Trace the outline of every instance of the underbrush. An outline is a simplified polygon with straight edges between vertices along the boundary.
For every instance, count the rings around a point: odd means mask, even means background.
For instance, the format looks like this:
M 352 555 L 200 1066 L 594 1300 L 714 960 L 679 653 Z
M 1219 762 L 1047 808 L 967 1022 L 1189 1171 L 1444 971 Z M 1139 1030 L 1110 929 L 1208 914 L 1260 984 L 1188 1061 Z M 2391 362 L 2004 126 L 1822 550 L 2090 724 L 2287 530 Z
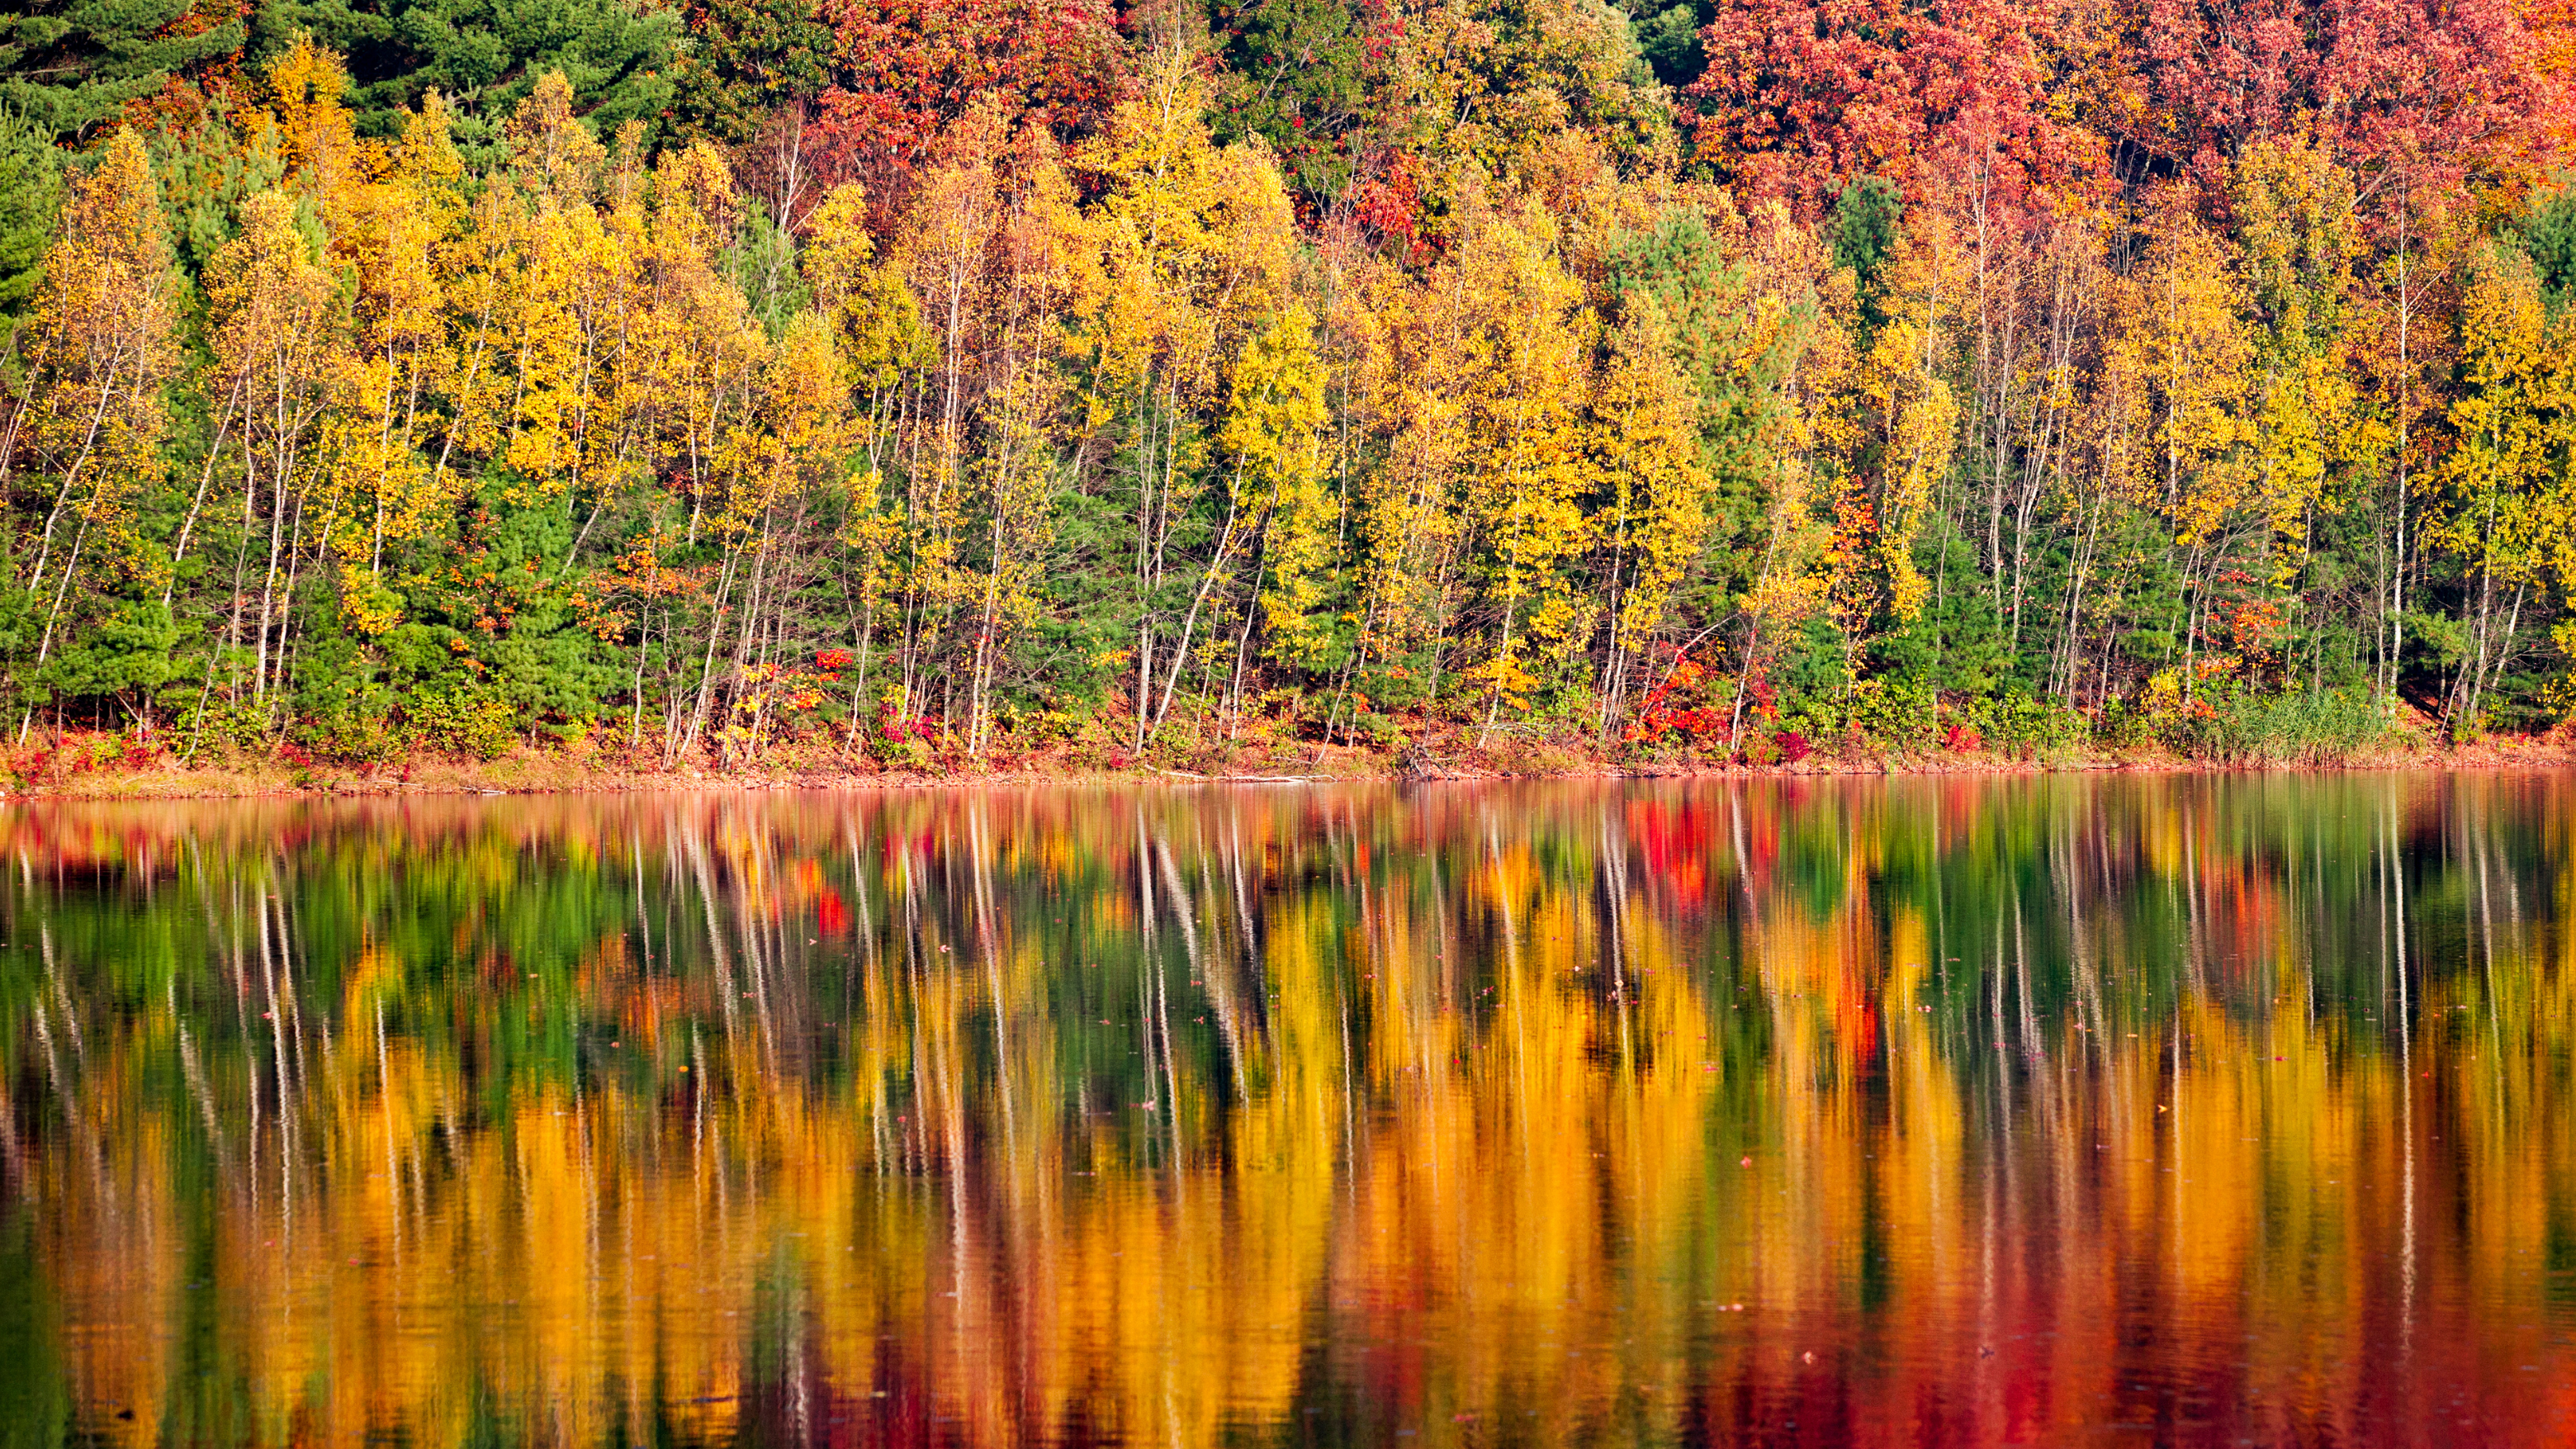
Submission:
M 2235 765 L 2334 765 L 2405 743 L 2386 710 L 2358 692 L 2331 690 L 2277 695 L 2240 693 L 2211 702 L 2208 714 L 2192 723 L 2177 743 L 2188 757 L 2212 763 Z

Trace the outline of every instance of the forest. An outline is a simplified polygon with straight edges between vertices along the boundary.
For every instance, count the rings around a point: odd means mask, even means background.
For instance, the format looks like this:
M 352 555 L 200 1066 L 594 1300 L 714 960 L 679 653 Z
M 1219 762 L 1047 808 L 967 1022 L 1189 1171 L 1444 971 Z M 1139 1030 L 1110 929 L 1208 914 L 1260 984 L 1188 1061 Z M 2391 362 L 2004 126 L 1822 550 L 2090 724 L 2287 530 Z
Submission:
M 2084 749 L 2303 760 L 2554 730 L 2576 705 L 2576 197 L 2566 174 L 2576 14 L 2549 0 L 1631 0 L 638 0 L 37 0 L 0 26 L 0 734 L 8 771 L 257 759 L 375 771 L 423 756 L 549 754 L 626 769 L 1225 769 L 1286 760 L 1746 763 Z

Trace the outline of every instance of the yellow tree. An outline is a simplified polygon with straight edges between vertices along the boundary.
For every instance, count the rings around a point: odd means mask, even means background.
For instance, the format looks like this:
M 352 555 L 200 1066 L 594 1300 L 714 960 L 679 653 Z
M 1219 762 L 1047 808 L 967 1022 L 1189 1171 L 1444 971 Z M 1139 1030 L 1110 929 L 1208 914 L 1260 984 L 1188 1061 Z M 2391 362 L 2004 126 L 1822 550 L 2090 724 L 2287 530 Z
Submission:
M 1341 511 L 1327 484 L 1321 434 L 1328 423 L 1323 369 L 1315 350 L 1313 316 L 1302 303 L 1291 302 L 1267 322 L 1236 359 L 1219 445 L 1233 459 L 1236 490 L 1249 492 L 1259 523 L 1262 581 L 1256 586 L 1267 655 L 1291 667 L 1310 670 L 1321 664 L 1328 641 L 1328 622 L 1316 616 L 1326 597 L 1335 556 L 1335 527 Z M 1236 651 L 1238 677 L 1246 654 L 1240 642 Z M 1245 610 L 1244 630 L 1251 628 L 1255 611 Z
M 40 669 L 53 651 L 86 561 L 106 536 L 130 539 L 133 506 L 160 475 L 159 447 L 166 424 L 160 389 L 172 369 L 175 283 L 154 185 L 142 143 L 130 130 L 113 136 L 95 170 L 80 182 L 64 212 L 61 233 L 46 253 L 43 282 L 20 346 L 25 367 L 0 438 L 0 481 L 32 472 L 50 495 L 41 523 L 33 526 L 33 556 L 23 585 L 45 610 L 33 662 Z
M 1862 430 L 1864 457 L 1854 457 L 1835 503 L 1834 541 L 1827 560 L 1829 597 L 1844 641 L 1846 688 L 1858 682 L 1858 655 L 1881 617 L 1900 624 L 1916 617 L 1930 589 L 1913 560 L 1917 535 L 1930 510 L 1934 487 L 1949 470 L 1961 411 L 1942 367 L 1967 289 L 1963 254 L 1942 215 L 1927 209 L 1888 279 L 1884 322 L 1854 374 L 1852 398 Z
M 1044 146 L 1026 134 L 998 215 L 979 353 L 982 398 L 979 449 L 968 477 L 984 514 L 981 574 L 967 669 L 965 746 L 980 759 L 991 745 L 995 672 L 1011 638 L 1034 617 L 1039 595 L 1040 561 L 1052 537 L 1052 504 L 1059 472 L 1056 444 L 1064 429 L 1069 393 L 1059 361 L 1067 345 L 1062 321 L 1071 287 L 1068 260 L 1073 201 L 1067 181 Z
M 1607 505 L 1601 526 L 1608 552 L 1605 597 L 1612 621 L 1597 690 L 1599 730 L 1606 738 L 1624 715 L 1636 664 L 1669 618 L 1675 591 L 1706 549 L 1711 526 L 1712 480 L 1697 460 L 1696 398 L 1674 361 L 1671 324 L 1651 294 L 1640 293 L 1624 302 L 1609 361 L 1590 415 L 1590 461 L 1602 478 Z
M 1282 182 L 1268 157 L 1243 146 L 1217 150 L 1205 130 L 1206 84 L 1187 54 L 1168 47 L 1147 60 L 1139 95 L 1117 107 L 1105 132 L 1076 155 L 1076 167 L 1099 181 L 1103 195 L 1074 228 L 1072 347 L 1084 366 L 1089 427 L 1111 435 L 1133 505 L 1134 746 L 1140 749 L 1167 712 L 1214 577 L 1243 546 L 1247 530 L 1238 511 L 1219 524 L 1200 515 L 1210 486 L 1209 419 L 1223 379 L 1225 358 L 1284 296 L 1294 223 Z M 1203 549 L 1193 583 L 1189 557 Z
M 816 428 L 846 402 L 845 383 L 833 367 L 810 382 L 816 393 L 769 372 L 775 354 L 741 294 L 718 271 L 719 251 L 731 234 L 737 206 L 728 170 L 710 149 L 697 145 L 665 159 L 652 178 L 649 221 L 634 195 L 620 197 L 583 240 L 597 261 L 585 266 L 600 282 L 596 295 L 559 320 L 570 331 L 561 358 L 572 366 L 616 365 L 600 393 L 603 412 L 563 440 L 588 460 L 595 498 L 608 497 L 637 451 L 685 497 L 687 542 L 714 544 L 719 554 L 700 639 L 692 640 L 695 676 L 686 689 L 674 678 L 665 738 L 665 755 L 691 752 L 714 730 L 749 730 L 750 721 L 718 722 L 716 700 L 747 669 L 762 646 L 763 606 L 777 594 L 772 511 L 781 498 L 795 498 L 797 475 L 766 422 L 795 413 L 794 430 Z M 568 401 L 585 399 L 595 384 L 566 371 Z M 747 736 L 726 732 L 721 739 L 730 751 Z M 665 618 L 671 666 L 681 662 Z M 806 338 L 801 356 L 814 362 L 813 337 Z
M 901 410 L 915 380 L 929 372 L 939 355 L 924 327 L 919 305 L 896 268 L 876 261 L 864 190 L 847 182 L 830 191 L 808 220 L 808 241 L 800 261 L 803 280 L 832 334 L 835 350 L 862 422 L 858 441 L 865 464 L 850 479 L 849 508 L 840 543 L 855 573 L 851 586 L 856 664 L 850 699 L 850 743 L 855 746 L 882 606 L 894 579 L 904 531 L 902 512 L 886 506 L 886 478 L 901 436 Z
M 436 409 L 457 365 L 438 256 L 454 244 L 465 213 L 454 189 L 458 174 L 446 107 L 434 93 L 410 116 L 383 180 L 365 187 L 351 204 L 336 246 L 350 260 L 355 285 L 353 345 L 347 366 L 338 376 L 331 426 L 334 509 L 322 532 L 340 562 L 343 615 L 360 635 L 379 636 L 401 620 L 401 597 L 385 577 L 385 548 L 423 537 L 436 527 L 439 504 L 449 495 L 424 449 L 436 429 Z
M 350 218 L 349 208 L 383 167 L 382 146 L 361 140 L 344 102 L 348 79 L 341 56 L 301 35 L 267 70 L 267 120 L 276 127 L 279 150 L 303 190 L 316 200 L 333 231 L 344 229 Z
M 2232 196 L 2241 265 L 2255 326 L 2251 456 L 2260 508 L 2271 525 L 2271 566 L 2263 572 L 2272 591 L 2286 602 L 2305 567 L 2317 513 L 2347 510 L 2355 489 L 2377 475 L 2390 443 L 2389 430 L 2375 410 L 2365 410 L 2356 382 L 2349 326 L 2356 283 L 2353 264 L 2364 248 L 2352 175 L 2311 143 L 2293 138 L 2268 140 L 2248 149 L 2235 165 Z M 2321 672 L 2324 649 L 2321 636 L 2313 649 Z
M 312 449 L 335 382 L 348 365 L 346 315 L 337 281 L 319 263 L 298 223 L 296 204 L 281 192 L 254 195 L 241 209 L 240 234 L 213 257 L 205 277 L 216 364 L 212 392 L 240 399 L 241 547 L 235 558 L 226 646 L 252 649 L 249 701 L 264 712 L 283 677 L 290 608 L 304 551 L 305 498 L 318 462 Z M 254 541 L 265 532 L 264 554 L 252 579 Z M 242 614 L 256 597 L 255 613 L 246 625 Z
M 995 374 L 991 365 L 1041 340 L 1017 329 L 1006 254 L 1015 219 L 1027 223 L 1035 196 L 1049 190 L 1042 161 L 1036 177 L 1015 177 L 999 115 L 987 106 L 969 113 L 943 136 L 937 162 L 920 178 L 891 264 L 917 305 L 924 337 L 924 392 L 910 436 L 900 505 L 853 531 L 853 542 L 888 561 L 900 592 L 898 674 L 892 708 L 898 719 L 926 716 L 936 657 L 947 645 L 958 611 L 983 594 L 963 557 L 971 525 L 968 476 L 980 410 Z M 864 257 L 864 211 L 854 196 L 835 247 L 845 257 Z M 868 305 L 865 311 L 894 320 L 891 310 Z M 865 275 L 844 261 L 852 285 Z M 887 336 L 872 318 L 869 331 Z
M 1460 345 L 1468 317 L 1457 301 L 1453 267 L 1440 266 L 1421 279 L 1378 259 L 1354 264 L 1332 295 L 1331 330 L 1343 358 L 1337 383 L 1345 415 L 1369 433 L 1366 451 L 1345 444 L 1337 451 L 1350 512 L 1351 558 L 1359 607 L 1332 708 L 1337 723 L 1364 670 L 1394 671 L 1406 656 L 1434 652 L 1444 626 L 1461 524 L 1454 502 L 1471 448 L 1463 423 L 1466 392 L 1474 381 L 1475 364 Z
M 2145 500 L 2162 514 L 2181 557 L 2174 608 L 2182 614 L 2179 698 L 2187 712 L 2200 695 L 2201 641 L 2216 595 L 2215 584 L 2252 532 L 2267 538 L 2271 521 L 2257 510 L 2259 475 L 2249 459 L 2250 427 L 2244 413 L 2253 358 L 2243 287 L 2220 240 L 2177 207 L 2158 219 L 2144 261 L 2113 301 L 2116 312 L 2106 365 L 2112 387 L 2135 392 L 2149 421 Z
M 2470 596 L 2464 603 L 2466 644 L 2444 704 L 2443 724 L 2455 740 L 2479 730 L 2484 699 L 2510 659 L 2521 614 L 2532 592 L 2554 574 L 2560 581 L 2576 576 L 2576 485 L 2564 463 L 2576 441 L 2576 343 L 2567 324 L 2549 318 L 2531 261 L 2517 248 L 2492 244 L 2472 257 L 2459 305 L 2460 386 L 2447 415 L 2455 442 L 2431 478 L 2439 509 L 2425 527 L 2426 541 L 2455 550 L 2471 571 Z
M 755 419 L 743 442 L 757 454 L 757 487 L 736 503 L 754 558 L 743 598 L 731 672 L 735 692 L 730 722 L 718 739 L 729 764 L 755 755 L 775 718 L 790 671 L 784 659 L 789 603 L 812 576 L 814 551 L 803 546 L 809 523 L 836 492 L 856 447 L 847 376 L 835 352 L 830 324 L 811 311 L 796 314 L 759 369 Z
M 1600 325 L 1559 255 L 1553 218 L 1526 200 L 1487 209 L 1471 200 L 1452 285 L 1468 319 L 1458 338 L 1470 378 L 1460 422 L 1473 440 L 1462 478 L 1461 511 L 1476 534 L 1484 610 L 1496 618 L 1484 659 L 1466 673 L 1483 688 L 1488 736 L 1505 708 L 1525 710 L 1591 634 L 1597 607 L 1573 569 L 1591 547 L 1594 520 L 1584 511 L 1583 418 L 1591 400 L 1591 353 Z

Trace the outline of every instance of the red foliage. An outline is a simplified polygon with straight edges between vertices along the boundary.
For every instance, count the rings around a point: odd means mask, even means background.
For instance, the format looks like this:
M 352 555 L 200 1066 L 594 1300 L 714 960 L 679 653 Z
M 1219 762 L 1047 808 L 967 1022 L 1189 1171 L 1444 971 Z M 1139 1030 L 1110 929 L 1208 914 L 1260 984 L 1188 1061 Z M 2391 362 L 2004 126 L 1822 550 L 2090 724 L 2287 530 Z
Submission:
M 1778 749 L 1781 762 L 1793 764 L 1808 757 L 1813 751 L 1811 744 L 1800 733 L 1793 731 L 1781 731 L 1774 736 L 1774 743 Z
M 1124 47 L 1108 7 L 1099 0 L 823 0 L 822 15 L 834 28 L 833 83 L 822 95 L 818 139 L 829 169 L 907 167 L 947 126 L 980 105 L 989 104 L 1007 129 L 1026 123 L 1066 137 L 1085 133 L 1118 98 L 1124 83 Z
M 1661 739 L 1675 733 L 1697 743 L 1726 733 L 1730 724 L 1728 711 L 1711 705 L 1691 706 L 1683 703 L 1705 679 L 1705 672 L 1697 661 L 1685 658 L 1676 663 L 1663 682 L 1650 691 L 1641 704 L 1622 738 L 1631 743 Z
M 1990 186 L 2007 203 L 2031 188 L 2099 190 L 2118 172 L 2130 182 L 2187 174 L 2216 195 L 2231 159 L 2264 137 L 2315 134 L 2335 159 L 2369 179 L 2397 163 L 2433 189 L 2546 176 L 2572 121 L 2557 31 L 2536 35 L 2513 0 L 2151 0 L 2107 9 L 1980 0 L 1723 0 L 1701 37 L 1708 70 L 1685 90 L 1699 155 L 1755 195 L 1788 197 L 1809 218 L 1821 216 L 1845 181 L 1874 172 L 1900 179 L 1919 200 L 1927 182 Z
M 1387 164 L 1384 171 L 1354 187 L 1353 211 L 1358 221 L 1402 259 L 1417 260 L 1424 249 L 1420 235 L 1422 195 L 1418 161 L 1410 153 L 1397 153 Z
M 1944 747 L 1955 753 L 1964 753 L 1976 751 L 1982 747 L 1981 732 L 1972 725 L 1964 723 L 1953 723 L 1944 735 Z
M 2013 6 L 1995 0 L 1725 0 L 1701 37 L 1708 69 L 1684 92 L 1698 112 L 1693 122 L 1698 153 L 1758 197 L 1787 197 L 1806 217 L 1820 216 L 1845 183 L 1864 174 L 1888 174 L 1904 179 L 1925 165 L 1948 171 L 1984 167 L 2008 195 L 2033 184 L 2053 187 L 2090 182 L 2108 174 L 2099 139 L 2053 115 L 2048 6 Z
M 2400 161 L 2427 181 L 2453 183 L 2544 166 L 2568 124 L 2568 95 L 2510 0 L 2147 0 L 2136 42 L 2143 103 L 2101 119 L 2131 146 L 2209 179 L 2244 144 L 2268 136 L 2313 132 L 2337 160 L 2366 174 Z
M 878 720 L 878 729 L 881 737 L 890 742 L 899 742 L 908 738 L 928 741 L 934 732 L 927 716 L 906 718 L 889 706 L 881 708 Z
M 849 930 L 853 918 L 845 902 L 836 892 L 826 887 L 817 898 L 817 925 L 826 936 L 839 937 Z

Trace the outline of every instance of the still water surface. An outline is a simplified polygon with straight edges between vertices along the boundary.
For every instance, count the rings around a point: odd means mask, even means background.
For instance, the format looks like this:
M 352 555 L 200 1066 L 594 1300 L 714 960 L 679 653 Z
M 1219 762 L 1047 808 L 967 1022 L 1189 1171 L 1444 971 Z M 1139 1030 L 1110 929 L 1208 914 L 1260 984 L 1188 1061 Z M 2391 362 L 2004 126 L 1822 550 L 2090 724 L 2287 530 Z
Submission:
M 2576 776 L 2335 776 L 985 792 L 11 808 L 0 823 L 0 1443 L 1518 1444 L 2539 1443 L 2576 1431 Z

